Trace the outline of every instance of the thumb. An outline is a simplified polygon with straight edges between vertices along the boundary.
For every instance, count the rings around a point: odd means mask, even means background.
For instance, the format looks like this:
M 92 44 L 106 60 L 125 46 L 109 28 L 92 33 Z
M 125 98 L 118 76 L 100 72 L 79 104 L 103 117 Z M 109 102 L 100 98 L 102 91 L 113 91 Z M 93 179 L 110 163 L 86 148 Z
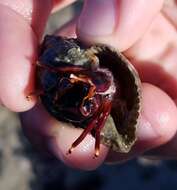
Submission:
M 77 27 L 77 31 L 79 38 L 87 43 L 104 43 L 109 44 L 116 47 L 121 51 L 123 51 L 127 49 L 141 37 L 151 23 L 153 19 L 160 10 L 163 4 L 163 0 L 152 0 L 148 1 L 138 0 L 85 0 L 85 4 L 78 23 Z

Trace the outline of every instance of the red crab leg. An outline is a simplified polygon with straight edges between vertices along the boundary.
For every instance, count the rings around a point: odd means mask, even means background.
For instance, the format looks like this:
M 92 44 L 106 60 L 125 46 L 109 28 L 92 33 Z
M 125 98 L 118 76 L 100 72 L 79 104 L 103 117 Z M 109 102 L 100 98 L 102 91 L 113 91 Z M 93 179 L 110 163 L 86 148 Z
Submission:
M 71 149 L 70 147 L 68 152 L 71 153 L 72 153 L 73 149 L 80 144 L 89 132 L 91 132 L 91 130 L 95 127 L 96 121 L 96 119 L 92 119 L 94 120 L 90 123 L 88 125 L 84 130 L 81 135 L 77 138 L 71 146 Z
M 95 157 L 97 157 L 99 156 L 100 146 L 100 134 L 101 130 L 103 127 L 110 112 L 111 108 L 111 101 L 106 101 L 103 105 L 103 107 L 97 112 L 96 116 L 92 121 L 84 130 L 81 135 L 77 138 L 71 146 L 71 147 L 68 152 L 71 153 L 74 149 L 74 148 L 80 144 L 89 132 L 91 132 L 91 131 L 94 127 L 96 131 L 95 136 L 96 141 L 95 144 Z M 100 116 L 101 114 L 101 118 Z M 98 119 L 99 117 L 99 121 Z
M 86 70 L 85 68 L 77 67 L 71 67 L 73 66 L 69 67 L 70 66 L 63 68 L 56 67 L 50 66 L 49 66 L 42 64 L 39 62 L 37 62 L 37 66 L 38 66 L 47 70 L 51 72 L 56 72 L 54 73 L 59 72 L 72 72 L 72 73 L 81 71 Z
M 100 136 L 101 130 L 104 126 L 108 116 L 109 116 L 111 109 L 111 101 L 108 101 L 104 103 L 102 112 L 97 124 L 95 135 L 95 157 L 98 157 L 100 152 Z

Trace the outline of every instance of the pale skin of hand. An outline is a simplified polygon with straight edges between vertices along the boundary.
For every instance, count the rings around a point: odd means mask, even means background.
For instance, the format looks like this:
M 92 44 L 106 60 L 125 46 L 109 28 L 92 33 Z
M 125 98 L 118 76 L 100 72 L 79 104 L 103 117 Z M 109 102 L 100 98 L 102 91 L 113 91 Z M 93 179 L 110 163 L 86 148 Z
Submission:
M 137 142 L 132 150 L 129 154 L 121 154 L 110 152 L 107 147 L 101 145 L 100 155 L 97 159 L 93 159 L 94 149 L 94 138 L 90 135 L 76 148 L 71 155 L 65 155 L 74 140 L 75 140 L 83 130 L 70 128 L 54 119 L 39 105 L 35 106 L 36 99 L 27 102 L 26 95 L 35 90 L 34 83 L 35 67 L 34 65 L 37 58 L 37 53 L 38 47 L 44 28 L 46 21 L 52 10 L 60 9 L 74 1 L 71 0 L 60 0 L 53 2 L 50 0 L 13 0 L 1 0 L 0 5 L 0 37 L 1 45 L 0 62 L 1 66 L 0 75 L 0 100 L 2 104 L 11 110 L 19 112 L 25 111 L 21 116 L 22 126 L 26 135 L 35 145 L 43 150 L 51 153 L 70 166 L 86 170 L 91 170 L 96 168 L 105 161 L 112 163 L 124 161 L 143 154 L 150 156 L 164 158 L 177 158 L 176 150 L 177 144 L 177 138 L 175 135 L 177 128 L 177 110 L 176 105 L 177 101 L 177 77 L 175 72 L 177 65 L 177 34 L 176 30 L 177 26 L 177 5 L 174 1 L 152 0 L 148 1 L 140 0 L 86 0 L 84 8 L 80 17 L 71 22 L 58 31 L 60 35 L 71 36 L 75 36 L 75 28 L 79 38 L 86 43 L 105 43 L 113 46 L 125 54 L 132 62 L 139 72 L 142 82 L 142 108 L 140 120 L 140 124 L 137 131 L 138 138 Z

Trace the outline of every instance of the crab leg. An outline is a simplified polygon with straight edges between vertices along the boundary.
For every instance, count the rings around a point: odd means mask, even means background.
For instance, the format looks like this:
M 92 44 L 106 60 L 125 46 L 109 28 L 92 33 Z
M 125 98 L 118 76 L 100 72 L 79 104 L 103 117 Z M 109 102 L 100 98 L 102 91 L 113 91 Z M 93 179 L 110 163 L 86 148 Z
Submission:
M 71 154 L 75 147 L 79 145 L 83 140 L 89 132 L 92 132 L 90 131 L 94 128 L 96 123 L 96 119 L 95 119 L 90 123 L 89 124 L 84 130 L 81 134 L 74 142 L 69 149 L 69 151 L 67 151 Z
M 97 124 L 95 135 L 95 157 L 98 157 L 99 156 L 100 148 L 100 136 L 101 130 L 104 126 L 108 116 L 109 116 L 111 109 L 111 101 L 108 101 L 104 103 L 102 112 Z
M 42 64 L 39 62 L 36 63 L 37 66 L 45 69 L 50 71 L 51 72 L 56 72 L 54 73 L 59 72 L 71 72 L 75 73 L 86 70 L 85 68 L 78 67 L 74 67 L 70 66 L 63 68 L 59 67 L 55 67 Z
M 81 143 L 88 133 L 89 133 L 95 128 L 96 133 L 95 134 L 95 140 L 96 138 L 95 145 L 95 157 L 97 157 L 99 156 L 100 146 L 100 133 L 102 128 L 103 128 L 107 118 L 110 112 L 111 108 L 111 101 L 106 101 L 103 105 L 103 107 L 99 110 L 94 118 L 91 123 L 89 123 L 87 127 L 86 127 L 82 133 L 74 142 L 71 146 L 71 147 L 68 152 L 71 153 L 73 153 L 72 152 L 76 146 L 77 146 Z

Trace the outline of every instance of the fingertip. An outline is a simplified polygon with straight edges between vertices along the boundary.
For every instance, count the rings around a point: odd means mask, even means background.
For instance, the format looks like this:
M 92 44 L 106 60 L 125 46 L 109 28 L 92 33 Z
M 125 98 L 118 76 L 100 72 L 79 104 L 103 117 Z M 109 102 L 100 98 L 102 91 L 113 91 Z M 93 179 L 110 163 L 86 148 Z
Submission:
M 145 152 L 162 145 L 170 141 L 176 133 L 177 129 L 176 122 L 177 124 L 177 108 L 175 104 L 171 98 L 167 94 L 157 87 L 153 85 L 146 83 L 142 83 L 142 107 L 140 119 L 139 121 L 139 125 L 137 129 L 137 141 L 130 152 L 125 154 L 123 153 L 119 153 L 111 152 L 107 158 L 107 162 L 111 163 L 115 163 L 119 162 L 126 161 L 135 157 L 139 156 Z
M 107 0 L 102 1 L 96 0 L 88 0 L 86 1 L 77 25 L 77 33 L 79 38 L 86 43 L 90 44 L 95 43 L 103 43 L 111 45 L 117 48 L 121 51 L 125 50 L 132 46 L 144 33 L 150 25 L 152 21 L 157 14 L 160 10 L 163 4 L 163 0 L 157 0 L 150 3 L 145 1 L 138 0 L 136 1 L 124 0 L 120 1 L 116 0 L 111 0 L 107 1 Z
M 16 112 L 24 112 L 28 110 L 29 110 L 35 106 L 36 102 L 36 98 L 33 98 L 33 100 L 27 100 L 26 96 L 20 92 L 20 94 L 14 93 L 13 97 L 11 97 L 13 96 L 8 94 L 12 92 L 7 91 L 3 94 L 5 95 L 6 94 L 9 96 L 3 97 L 2 95 L 1 99 L 2 97 L 1 101 L 1 105 L 5 107 L 11 111 Z
M 175 134 L 177 129 L 176 125 L 177 121 L 177 108 L 173 100 L 163 91 L 157 87 L 153 85 L 146 83 L 145 82 L 142 86 L 143 91 L 142 92 L 142 98 L 143 96 L 142 103 L 142 111 L 141 116 L 142 114 L 141 120 L 140 127 L 138 131 L 138 136 L 139 140 L 145 141 L 146 140 L 150 142 L 153 146 L 158 146 L 165 143 L 171 139 Z M 149 135 L 145 130 L 143 131 L 147 126 L 148 124 L 151 129 L 152 129 L 151 133 L 149 133 L 153 135 Z
M 26 97 L 30 93 L 34 91 L 35 75 L 35 66 L 33 66 L 37 56 L 37 51 L 38 41 L 34 33 L 28 23 L 19 15 L 15 13 L 15 12 L 4 6 L 0 6 L 0 24 L 1 28 L 0 33 L 0 39 L 1 43 L 0 48 L 0 63 L 1 67 L 0 74 L 0 97 L 2 104 L 8 108 L 13 111 L 18 111 L 18 112 L 27 110 L 34 106 L 35 102 L 35 99 L 28 101 Z M 6 22 L 4 22 L 4 18 L 6 18 Z
M 36 147 L 44 152 L 49 152 L 56 157 L 61 160 L 67 165 L 78 169 L 87 170 L 93 170 L 102 164 L 108 152 L 108 148 L 102 145 L 100 147 L 100 155 L 96 158 L 94 158 L 95 149 L 94 147 L 95 143 L 95 139 L 91 135 L 87 135 L 85 139 L 75 148 L 71 154 L 68 154 L 68 151 L 74 141 L 78 138 L 80 134 L 83 129 L 74 128 L 74 127 L 66 123 L 60 122 L 55 119 L 49 115 L 43 107 L 43 106 L 39 105 L 30 110 L 26 112 L 21 114 L 21 119 L 24 131 L 26 135 L 30 140 Z
M 156 96 L 158 100 L 154 103 L 157 105 L 157 101 L 159 103 L 158 107 L 161 113 L 160 115 L 158 114 L 153 114 L 154 116 L 155 115 L 152 120 L 152 126 L 153 124 L 155 130 L 159 137 L 160 138 L 157 138 L 152 141 L 153 147 L 149 150 L 144 153 L 145 157 L 155 159 L 176 159 L 176 148 L 177 140 L 176 135 L 177 125 L 176 127 L 177 121 L 177 109 L 175 104 L 170 97 L 159 89 L 157 87 L 155 90 L 153 85 L 149 86 L 145 86 L 145 90 L 150 91 L 145 94 L 145 99 L 147 99 L 149 95 L 149 93 L 152 88 L 156 91 L 156 95 L 160 94 L 164 97 Z M 148 108 L 144 111 L 147 113 L 151 113 L 148 115 L 146 114 L 148 119 L 152 117 L 152 108 Z M 151 144 L 151 142 L 148 143 Z M 145 103 L 146 105 L 146 100 Z
M 35 68 L 33 65 L 35 62 L 37 57 L 39 40 L 40 40 L 45 27 L 46 22 L 52 8 L 52 1 L 48 0 L 40 0 L 36 1 L 28 0 L 23 1 L 19 0 L 2 0 L 0 3 L 0 39 L 1 43 L 0 48 L 0 63 L 1 67 L 0 74 L 0 100 L 3 105 L 13 111 L 20 112 L 25 111 L 33 107 L 36 103 L 36 99 L 34 98 L 30 101 L 27 100 L 26 96 L 33 92 L 35 87 Z
M 86 170 L 93 170 L 100 166 L 104 161 L 108 151 L 108 148 L 103 145 L 100 146 L 100 153 L 98 157 L 95 157 L 94 154 L 95 154 L 94 149 L 95 140 L 91 135 L 87 135 L 85 139 L 76 147 L 73 149 L 72 153 L 68 154 L 68 151 L 71 146 L 72 143 L 78 138 L 82 131 L 82 129 L 69 128 L 68 126 L 63 126 L 60 130 L 56 138 L 50 141 L 50 145 L 51 149 L 55 156 L 61 159 L 65 163 L 69 166 L 79 169 Z

